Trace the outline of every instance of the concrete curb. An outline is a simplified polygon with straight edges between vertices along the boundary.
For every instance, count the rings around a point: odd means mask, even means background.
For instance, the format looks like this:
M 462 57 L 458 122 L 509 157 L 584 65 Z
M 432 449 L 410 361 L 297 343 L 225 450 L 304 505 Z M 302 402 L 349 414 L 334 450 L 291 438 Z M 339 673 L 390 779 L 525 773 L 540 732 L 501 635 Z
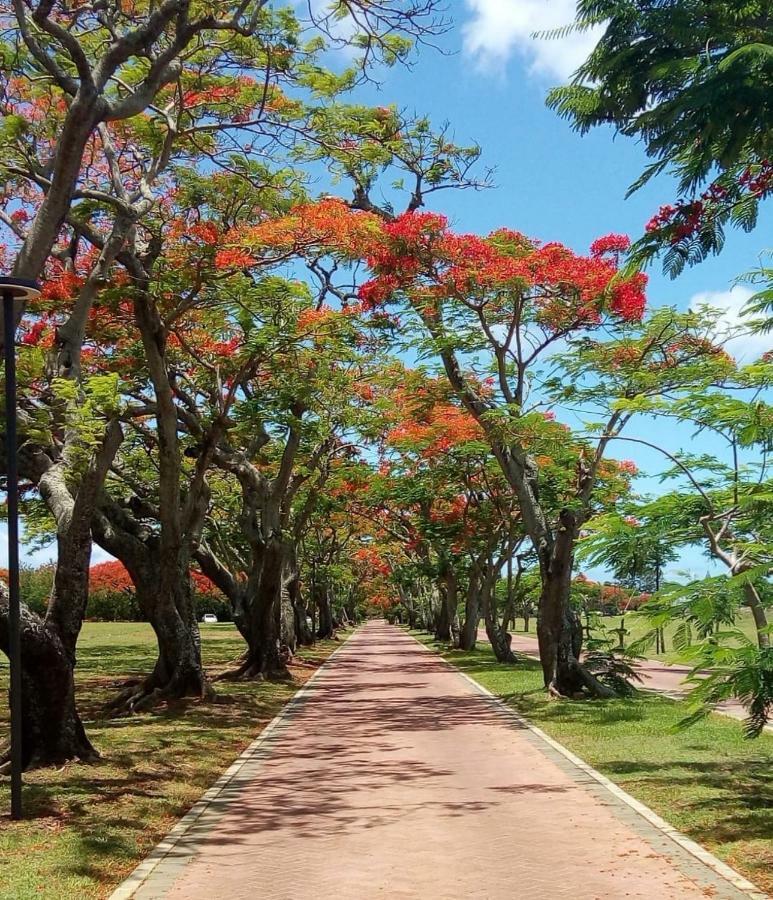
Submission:
M 323 671 L 338 653 L 345 648 L 351 637 L 360 629 L 355 629 L 344 641 L 323 663 L 231 765 L 199 799 L 156 846 L 116 888 L 109 896 L 108 900 L 130 900 L 209 808 L 235 779 L 247 763 L 253 760 L 281 726 L 305 700 L 305 696 Z
M 620 787 L 520 715 L 502 700 L 446 659 L 428 647 L 407 631 L 403 632 L 411 637 L 427 652 L 436 656 L 470 684 L 502 713 L 527 730 L 626 805 L 641 816 L 655 828 L 738 890 L 754 900 L 770 900 L 769 896 L 746 878 L 698 844 L 681 833 L 644 804 L 630 795 Z

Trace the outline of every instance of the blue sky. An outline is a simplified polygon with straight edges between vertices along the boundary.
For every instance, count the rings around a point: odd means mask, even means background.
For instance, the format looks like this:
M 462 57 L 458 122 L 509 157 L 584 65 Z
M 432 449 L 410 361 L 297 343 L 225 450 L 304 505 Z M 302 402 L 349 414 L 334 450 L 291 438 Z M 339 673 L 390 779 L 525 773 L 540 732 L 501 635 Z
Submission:
M 460 230 L 484 233 L 504 225 L 543 240 L 559 240 L 579 251 L 586 250 L 594 238 L 610 232 L 624 232 L 636 237 L 659 206 L 675 199 L 675 186 L 666 176 L 626 200 L 626 189 L 640 173 L 646 160 L 642 149 L 633 141 L 601 128 L 582 138 L 543 104 L 547 89 L 565 81 L 592 45 L 593 35 L 575 35 L 560 41 L 534 41 L 531 33 L 567 24 L 573 18 L 573 0 L 450 0 L 449 11 L 454 19 L 453 28 L 438 41 L 443 53 L 423 47 L 411 69 L 397 68 L 382 74 L 379 87 L 369 85 L 359 90 L 359 100 L 383 105 L 394 103 L 410 112 L 429 115 L 436 125 L 449 121 L 457 142 L 479 142 L 483 149 L 483 165 L 495 167 L 495 188 L 482 192 L 442 192 L 433 202 Z M 699 297 L 727 310 L 728 321 L 734 321 L 742 301 L 752 292 L 745 287 L 732 288 L 735 278 L 754 267 L 773 224 L 773 209 L 766 209 L 755 233 L 730 233 L 724 253 L 688 271 L 674 282 L 664 277 L 656 266 L 650 272 L 650 303 L 687 307 Z M 660 463 L 655 456 L 628 447 L 617 455 L 634 458 L 644 470 L 654 471 Z M 679 563 L 699 575 L 706 571 L 706 560 L 696 550 Z M 4 528 L 0 525 L 0 566 L 5 558 Z M 757 340 L 745 349 L 758 352 L 765 348 Z

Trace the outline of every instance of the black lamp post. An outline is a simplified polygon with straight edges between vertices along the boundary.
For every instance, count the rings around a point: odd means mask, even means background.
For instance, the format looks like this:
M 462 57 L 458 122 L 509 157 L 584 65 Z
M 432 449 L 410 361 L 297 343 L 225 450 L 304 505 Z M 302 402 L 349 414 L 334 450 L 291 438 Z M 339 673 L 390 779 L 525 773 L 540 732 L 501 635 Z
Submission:
M 0 291 L 2 295 L 5 372 L 5 431 L 7 462 L 8 560 L 9 618 L 8 622 L 10 674 L 11 756 L 11 818 L 18 819 L 22 818 L 22 688 L 20 622 L 18 502 L 17 429 L 15 335 L 16 328 L 15 302 L 36 298 L 40 292 L 36 281 L 11 277 L 0 277 Z

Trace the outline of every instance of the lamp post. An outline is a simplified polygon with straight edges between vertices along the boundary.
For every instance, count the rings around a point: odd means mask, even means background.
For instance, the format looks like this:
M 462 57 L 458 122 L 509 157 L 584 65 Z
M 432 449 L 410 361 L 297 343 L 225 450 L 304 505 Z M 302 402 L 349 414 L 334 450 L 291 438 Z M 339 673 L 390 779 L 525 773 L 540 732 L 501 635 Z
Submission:
M 11 277 L 0 277 L 0 291 L 2 295 L 5 372 L 5 430 L 7 465 L 8 580 L 9 598 L 8 630 L 9 640 L 11 740 L 11 817 L 19 820 L 22 816 L 22 687 L 20 621 L 17 443 L 16 378 L 15 333 L 16 329 L 15 302 L 36 298 L 40 292 L 37 283 L 30 280 Z

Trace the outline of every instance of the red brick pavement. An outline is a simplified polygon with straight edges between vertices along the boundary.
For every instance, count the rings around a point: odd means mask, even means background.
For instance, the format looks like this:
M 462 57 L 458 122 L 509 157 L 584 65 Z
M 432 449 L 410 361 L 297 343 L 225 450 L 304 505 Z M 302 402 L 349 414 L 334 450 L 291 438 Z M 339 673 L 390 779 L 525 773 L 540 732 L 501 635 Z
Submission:
M 596 900 L 603 898 L 682 900 L 747 897 L 525 729 L 516 725 L 458 673 L 397 628 L 371 621 L 350 639 L 317 678 L 303 702 L 273 736 L 263 758 L 225 793 L 164 859 L 134 897 L 184 900 L 238 900 L 250 898 L 329 900 L 498 898 Z

